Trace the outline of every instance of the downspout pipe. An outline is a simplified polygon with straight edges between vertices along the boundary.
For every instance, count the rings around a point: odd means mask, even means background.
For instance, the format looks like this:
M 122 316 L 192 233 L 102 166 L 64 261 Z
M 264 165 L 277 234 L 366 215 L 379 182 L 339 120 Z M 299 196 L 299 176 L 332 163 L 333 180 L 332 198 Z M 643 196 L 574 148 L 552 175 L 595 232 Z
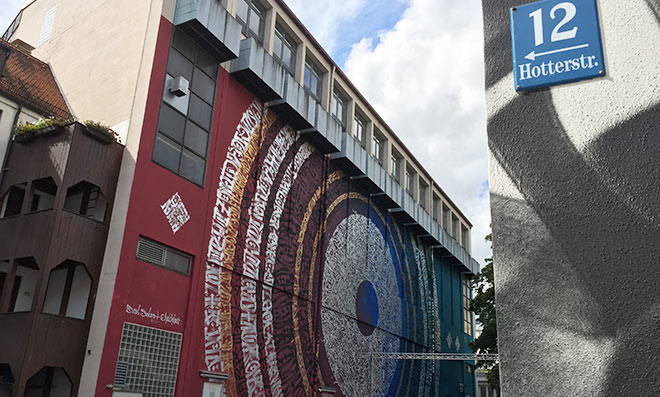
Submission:
M 2 167 L 0 169 L 0 182 L 2 181 L 4 174 L 7 170 L 6 166 L 11 148 L 12 148 L 16 128 L 17 128 L 20 115 L 22 113 L 23 107 L 22 103 L 19 103 L 15 116 L 13 121 L 9 139 L 4 156 L 2 163 Z

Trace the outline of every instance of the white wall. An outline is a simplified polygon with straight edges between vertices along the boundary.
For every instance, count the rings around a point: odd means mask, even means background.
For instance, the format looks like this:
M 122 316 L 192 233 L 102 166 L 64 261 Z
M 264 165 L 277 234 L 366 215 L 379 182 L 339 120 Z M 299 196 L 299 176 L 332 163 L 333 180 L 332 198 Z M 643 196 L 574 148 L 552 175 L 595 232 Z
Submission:
M 49 280 L 43 310 L 44 313 L 51 314 L 59 314 L 67 276 L 67 268 L 60 268 L 52 271 Z
M 77 266 L 75 270 L 73 281 L 66 312 L 66 316 L 80 319 L 84 319 L 86 314 L 87 304 L 91 287 L 91 280 L 83 266 Z

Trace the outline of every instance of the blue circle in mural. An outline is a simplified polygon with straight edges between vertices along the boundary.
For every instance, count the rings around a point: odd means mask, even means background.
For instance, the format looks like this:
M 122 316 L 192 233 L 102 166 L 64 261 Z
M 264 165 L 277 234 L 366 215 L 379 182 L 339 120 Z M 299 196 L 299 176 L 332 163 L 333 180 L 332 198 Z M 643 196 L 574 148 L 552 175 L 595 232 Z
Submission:
M 361 282 L 358 288 L 356 298 L 356 314 L 358 321 L 358 327 L 361 333 L 365 336 L 369 336 L 374 332 L 374 328 L 378 323 L 379 310 L 378 309 L 378 298 L 375 290 L 371 282 L 365 280 Z

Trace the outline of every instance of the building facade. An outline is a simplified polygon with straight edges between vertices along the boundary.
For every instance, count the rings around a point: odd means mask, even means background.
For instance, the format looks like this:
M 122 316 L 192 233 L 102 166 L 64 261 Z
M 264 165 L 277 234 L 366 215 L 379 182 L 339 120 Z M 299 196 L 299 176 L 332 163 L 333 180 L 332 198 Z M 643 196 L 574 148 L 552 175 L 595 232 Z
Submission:
M 556 41 L 552 32 L 573 30 L 579 36 L 585 22 L 599 25 L 605 61 L 602 77 L 519 94 L 514 90 L 510 22 L 511 9 L 533 1 L 484 1 L 485 48 L 493 251 L 502 396 L 641 396 L 658 394 L 660 365 L 655 358 L 660 350 L 658 321 L 658 266 L 660 231 L 658 196 L 660 192 L 660 134 L 660 79 L 658 75 L 660 43 L 660 2 L 649 0 L 634 0 L 623 3 L 613 0 L 564 2 L 580 16 L 569 22 L 569 14 L 552 14 L 546 21 L 560 15 L 567 15 L 561 26 L 546 22 L 545 44 Z M 581 20 L 584 6 L 597 6 L 597 18 Z M 555 48 L 538 46 L 537 53 L 562 48 L 560 39 Z M 567 57 L 589 53 L 582 49 L 565 53 Z
M 77 367 L 67 367 L 53 357 L 35 358 L 29 368 L 0 352 L 0 361 L 13 370 L 12 394 L 21 397 L 43 364 L 54 394 L 59 371 L 64 368 L 73 393 L 82 396 L 355 395 L 476 396 L 474 372 L 470 362 L 383 360 L 370 354 L 384 352 L 470 352 L 473 317 L 465 309 L 469 301 L 469 279 L 479 268 L 470 255 L 470 223 L 327 55 L 282 1 L 153 0 L 108 2 L 37 0 L 23 10 L 8 39 L 19 39 L 35 48 L 32 53 L 50 62 L 75 113 L 82 118 L 96 118 L 117 128 L 126 143 L 118 172 L 102 259 L 88 259 L 101 269 L 97 280 L 93 273 L 89 307 L 84 316 L 90 330 Z M 29 309 L 34 316 L 63 316 L 46 311 L 48 299 L 38 297 Z M 52 274 L 42 276 L 37 288 L 47 296 Z M 90 55 L 72 63 L 71 54 L 89 50 Z

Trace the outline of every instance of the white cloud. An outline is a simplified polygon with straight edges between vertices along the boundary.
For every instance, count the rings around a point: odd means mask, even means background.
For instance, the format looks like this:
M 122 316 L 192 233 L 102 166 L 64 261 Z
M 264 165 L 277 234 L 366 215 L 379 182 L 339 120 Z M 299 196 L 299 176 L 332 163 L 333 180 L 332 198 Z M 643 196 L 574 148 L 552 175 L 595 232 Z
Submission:
M 332 57 L 341 56 L 336 51 L 348 45 L 353 45 L 344 67 L 348 76 L 432 176 L 474 225 L 472 232 L 473 256 L 482 264 L 485 257 L 491 256 L 490 245 L 482 239 L 490 230 L 490 213 L 487 186 L 487 144 L 485 122 L 482 15 L 480 0 L 410 0 L 408 8 L 391 30 L 380 30 L 382 14 L 378 11 L 404 6 L 409 0 L 349 0 L 342 2 L 321 2 L 309 0 L 290 0 L 286 2 Z M 363 38 L 356 43 L 345 43 L 354 36 L 346 33 L 357 26 Z
M 287 0 L 287 4 L 298 18 L 303 21 L 305 26 L 328 53 L 333 53 L 337 43 L 340 38 L 340 26 L 354 19 L 360 12 L 366 4 L 368 0 L 359 0 L 327 1 L 321 2 L 309 0 Z
M 485 122 L 483 45 L 481 7 L 480 0 L 412 0 L 410 6 L 393 29 L 379 34 L 379 42 L 374 47 L 372 39 L 365 39 L 354 45 L 345 65 L 345 71 L 349 77 L 432 176 L 474 224 L 472 235 L 473 255 L 483 265 L 483 258 L 490 256 L 490 247 L 482 238 L 489 232 L 490 214 L 487 191 L 484 186 L 487 180 L 487 143 Z

